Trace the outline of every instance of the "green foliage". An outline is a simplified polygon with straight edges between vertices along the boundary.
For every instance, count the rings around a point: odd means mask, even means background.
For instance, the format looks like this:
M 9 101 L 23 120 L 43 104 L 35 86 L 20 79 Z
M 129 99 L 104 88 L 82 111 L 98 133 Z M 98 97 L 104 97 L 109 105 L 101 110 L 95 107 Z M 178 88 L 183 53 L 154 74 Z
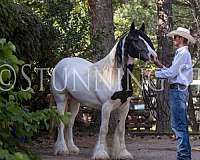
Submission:
M 13 42 L 16 46 L 16 53 L 17 57 L 27 62 L 31 62 L 37 59 L 40 61 L 41 57 L 50 59 L 53 55 L 49 54 L 48 51 L 49 50 L 54 46 L 53 39 L 53 34 L 51 38 L 51 29 L 47 27 L 42 23 L 41 19 L 36 16 L 31 10 L 31 9 L 23 5 L 17 4 L 14 3 L 1 1 L 0 4 L 0 37 L 4 37 L 8 40 Z
M 54 45 L 51 51 L 60 59 L 61 57 L 72 56 L 86 56 L 86 52 L 88 53 L 90 49 L 89 47 L 90 45 L 89 39 L 90 37 L 90 30 L 89 28 L 90 24 L 88 12 L 88 6 L 86 0 L 78 0 L 72 1 L 68 0 L 50 1 L 36 1 L 20 0 L 16 0 L 21 4 L 25 5 L 32 9 L 47 27 L 51 29 L 54 39 L 55 47 Z
M 176 29 L 176 28 L 181 26 L 182 27 L 189 28 L 193 27 L 191 25 L 193 22 L 193 18 L 194 18 L 192 14 L 192 11 L 188 5 L 186 6 L 181 5 L 181 6 L 177 4 L 174 4 L 173 7 L 173 16 L 174 14 L 173 20 L 174 24 L 173 28 Z M 184 20 L 184 24 L 183 22 Z
M 121 7 L 116 8 L 115 12 L 114 13 L 114 22 L 116 27 L 115 32 L 116 37 L 118 37 L 129 30 L 129 28 L 130 24 L 134 21 L 136 26 L 139 28 L 143 21 L 144 22 L 146 26 L 146 30 L 147 32 L 155 42 L 156 38 L 156 17 L 156 5 L 154 1 L 152 0 L 148 1 L 148 7 L 142 5 L 142 0 L 133 0 L 135 1 L 131 1 L 128 3 L 122 4 Z
M 79 56 L 87 58 L 91 55 L 90 32 L 90 25 L 87 1 L 78 0 L 74 1 L 68 0 L 51 1 L 9 0 L 9 4 L 7 0 L 3 1 L 0 1 L 0 37 L 4 37 L 8 40 L 13 42 L 16 46 L 16 56 L 23 60 L 26 63 L 31 64 L 31 70 L 28 74 L 31 79 L 32 87 L 35 92 L 32 97 L 30 105 L 36 110 L 37 109 L 45 108 L 49 103 L 45 100 L 47 94 L 49 94 L 49 76 L 45 71 L 44 80 L 44 92 L 39 92 L 40 77 L 34 71 L 35 67 L 49 68 L 54 67 L 57 62 L 64 57 L 73 56 Z M 20 77 L 18 77 L 18 87 L 21 86 L 26 87 L 27 81 Z
M 0 159 L 7 160 L 30 160 L 30 159 L 27 155 L 17 152 L 13 154 L 11 154 L 7 151 L 9 150 L 5 150 L 1 148 L 1 145 L 0 147 Z
M 156 10 L 156 5 L 155 1 L 152 0 L 143 2 L 143 0 L 133 0 L 123 4 L 116 0 L 114 0 L 115 4 L 118 7 L 115 7 L 114 15 L 115 31 L 115 37 L 120 37 L 123 33 L 128 31 L 131 23 L 134 21 L 136 27 L 138 28 L 141 26 L 142 22 L 144 22 L 146 27 L 146 31 L 149 36 L 153 42 L 155 47 L 157 46 L 156 27 L 156 22 L 157 24 L 156 17 L 155 19 L 157 13 Z M 133 94 L 136 96 L 141 95 L 141 90 L 139 86 L 140 82 L 141 75 L 141 66 L 144 66 L 144 63 L 138 60 L 137 60 L 134 65 L 133 75 L 135 76 L 135 79 L 133 84 L 134 92 Z
M 186 3 L 183 2 L 182 5 L 178 4 L 174 4 L 173 6 L 174 18 L 173 16 L 174 25 L 174 29 L 181 26 L 186 28 L 191 29 L 191 33 L 193 34 L 197 41 L 196 45 L 193 47 L 194 46 L 190 46 L 190 50 L 191 50 L 194 67 L 198 67 L 200 66 L 199 59 L 200 61 L 199 51 L 200 53 L 200 48 L 199 46 L 200 40 L 199 27 L 200 20 L 199 18 L 200 14 L 197 13 L 199 12 L 195 10 L 198 8 L 194 8 L 191 6 L 187 4 L 191 4 L 187 1 L 185 1 Z M 199 8 L 198 10 L 200 10 Z M 195 4 L 195 1 L 194 2 Z
M 12 52 L 16 52 L 16 47 L 10 42 L 6 43 L 6 39 L 0 39 L 0 53 L 1 51 L 0 58 L 0 65 L 6 64 L 11 65 L 14 69 L 14 71 L 15 69 L 18 73 L 19 69 L 18 65 L 22 65 L 24 62 L 20 60 L 18 60 L 18 59 L 14 54 L 13 56 Z M 3 75 L 3 80 L 7 80 L 9 77 L 8 71 L 7 73 L 6 71 Z
M 23 101 L 30 100 L 32 95 L 32 90 L 26 91 L 16 91 L 12 89 L 7 91 L 0 90 L 0 159 L 11 160 L 25 160 L 34 159 L 30 152 L 25 148 L 23 144 L 20 143 L 20 139 L 25 139 L 30 140 L 34 134 L 38 134 L 40 129 L 43 124 L 47 128 L 49 128 L 48 121 L 50 118 L 54 118 L 57 123 L 61 121 L 67 122 L 68 114 L 64 116 L 59 116 L 55 109 L 56 108 L 50 109 L 44 109 L 39 111 L 33 112 L 29 112 L 27 108 L 21 105 Z M 17 59 L 17 57 L 12 53 L 16 50 L 14 45 L 10 42 L 7 43 L 5 39 L 0 39 L 0 61 L 2 65 L 7 63 L 15 68 L 17 74 L 19 66 L 23 64 L 23 61 Z M 4 79 L 8 81 L 12 78 L 6 75 Z M 0 68 L 0 72 L 2 72 L 4 68 Z

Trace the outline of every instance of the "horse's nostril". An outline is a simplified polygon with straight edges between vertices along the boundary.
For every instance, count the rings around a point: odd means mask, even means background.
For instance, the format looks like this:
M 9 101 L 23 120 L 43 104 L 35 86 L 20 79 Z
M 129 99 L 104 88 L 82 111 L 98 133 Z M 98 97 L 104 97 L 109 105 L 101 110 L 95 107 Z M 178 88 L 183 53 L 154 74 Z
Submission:
M 154 59 L 154 56 L 152 55 L 149 56 L 151 57 L 149 58 Z

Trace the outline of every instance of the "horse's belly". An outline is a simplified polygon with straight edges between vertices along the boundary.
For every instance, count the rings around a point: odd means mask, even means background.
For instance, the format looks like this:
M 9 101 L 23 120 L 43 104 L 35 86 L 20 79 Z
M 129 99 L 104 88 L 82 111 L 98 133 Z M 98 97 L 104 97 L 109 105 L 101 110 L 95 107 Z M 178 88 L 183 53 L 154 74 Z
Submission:
M 102 78 L 106 78 L 107 74 L 105 76 L 101 77 L 98 73 L 98 68 L 94 68 L 92 63 L 88 61 L 81 58 L 65 58 L 58 63 L 55 68 L 55 80 L 56 88 L 63 89 L 63 92 L 67 92 L 71 94 L 74 98 L 78 100 L 79 102 L 88 106 L 99 106 L 106 102 L 112 95 L 116 90 L 120 90 L 118 88 L 118 80 L 114 78 L 115 79 L 108 82 L 109 77 L 108 79 L 102 80 Z M 108 72 L 111 73 L 113 72 Z
M 83 104 L 89 106 L 97 106 L 101 105 L 101 101 L 99 100 L 95 91 L 95 86 L 93 78 L 94 77 L 90 78 L 90 72 L 85 72 L 83 73 L 79 71 L 80 72 L 75 73 L 74 75 L 70 75 L 67 80 L 67 85 L 66 87 L 68 92 L 76 99 Z M 92 74 L 91 76 L 93 76 Z
M 75 57 L 73 58 L 66 58 L 62 60 L 56 65 L 55 70 L 56 74 L 55 75 L 55 80 L 54 80 L 57 87 L 55 88 L 60 88 L 64 89 L 63 91 L 69 92 L 71 95 L 81 103 L 88 106 L 97 106 L 102 105 L 96 96 L 96 95 L 93 88 L 94 88 L 93 80 L 92 79 L 88 79 L 88 76 L 93 76 L 88 74 L 90 74 L 90 67 L 92 63 L 88 61 L 81 58 L 77 58 Z
M 87 68 L 89 69 L 81 73 L 81 70 L 75 71 L 77 72 L 72 74 L 74 75 L 70 75 L 67 80 L 67 90 L 71 93 L 73 97 L 75 97 L 81 102 L 88 105 L 89 104 L 100 105 L 106 102 L 112 95 L 117 89 L 116 85 L 113 85 L 113 84 L 101 79 L 95 72 L 94 70 L 89 70 L 92 68 Z
M 79 91 L 75 92 L 71 91 L 70 93 L 72 96 L 73 97 L 82 104 L 86 106 L 94 108 L 98 108 L 102 105 L 101 103 L 94 94 L 88 94 L 88 92 Z

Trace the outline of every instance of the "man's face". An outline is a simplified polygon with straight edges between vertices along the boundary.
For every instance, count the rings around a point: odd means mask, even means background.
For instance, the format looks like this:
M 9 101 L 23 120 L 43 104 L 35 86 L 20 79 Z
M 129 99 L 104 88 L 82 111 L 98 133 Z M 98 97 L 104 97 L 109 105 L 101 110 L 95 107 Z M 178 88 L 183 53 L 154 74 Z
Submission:
M 178 47 L 183 44 L 184 38 L 178 35 L 174 35 L 174 44 L 177 48 Z

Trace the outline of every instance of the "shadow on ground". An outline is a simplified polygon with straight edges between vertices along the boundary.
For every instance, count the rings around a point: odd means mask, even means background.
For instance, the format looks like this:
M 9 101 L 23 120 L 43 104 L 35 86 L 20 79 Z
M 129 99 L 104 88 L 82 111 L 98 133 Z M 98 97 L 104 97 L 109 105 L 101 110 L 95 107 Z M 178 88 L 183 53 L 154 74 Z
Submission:
M 176 160 L 176 142 L 171 140 L 169 137 L 165 136 L 160 137 L 158 140 L 158 138 L 154 136 L 138 137 L 131 137 L 127 136 L 126 139 L 127 146 L 128 150 L 133 154 L 134 160 Z M 89 160 L 92 155 L 92 152 L 94 148 L 97 137 L 96 136 L 92 136 L 76 137 L 76 143 L 78 147 L 79 146 L 81 151 L 79 155 L 71 156 L 73 155 L 65 156 L 54 156 L 53 153 L 53 141 L 51 137 L 47 136 L 39 138 L 33 142 L 33 150 L 37 155 L 41 156 L 42 160 Z M 191 143 L 193 148 L 197 148 L 198 146 L 200 149 L 200 141 L 199 137 L 191 137 Z M 200 151 L 197 151 L 193 150 L 192 153 L 192 160 L 200 160 Z M 108 138 L 108 141 L 111 142 L 111 138 Z

